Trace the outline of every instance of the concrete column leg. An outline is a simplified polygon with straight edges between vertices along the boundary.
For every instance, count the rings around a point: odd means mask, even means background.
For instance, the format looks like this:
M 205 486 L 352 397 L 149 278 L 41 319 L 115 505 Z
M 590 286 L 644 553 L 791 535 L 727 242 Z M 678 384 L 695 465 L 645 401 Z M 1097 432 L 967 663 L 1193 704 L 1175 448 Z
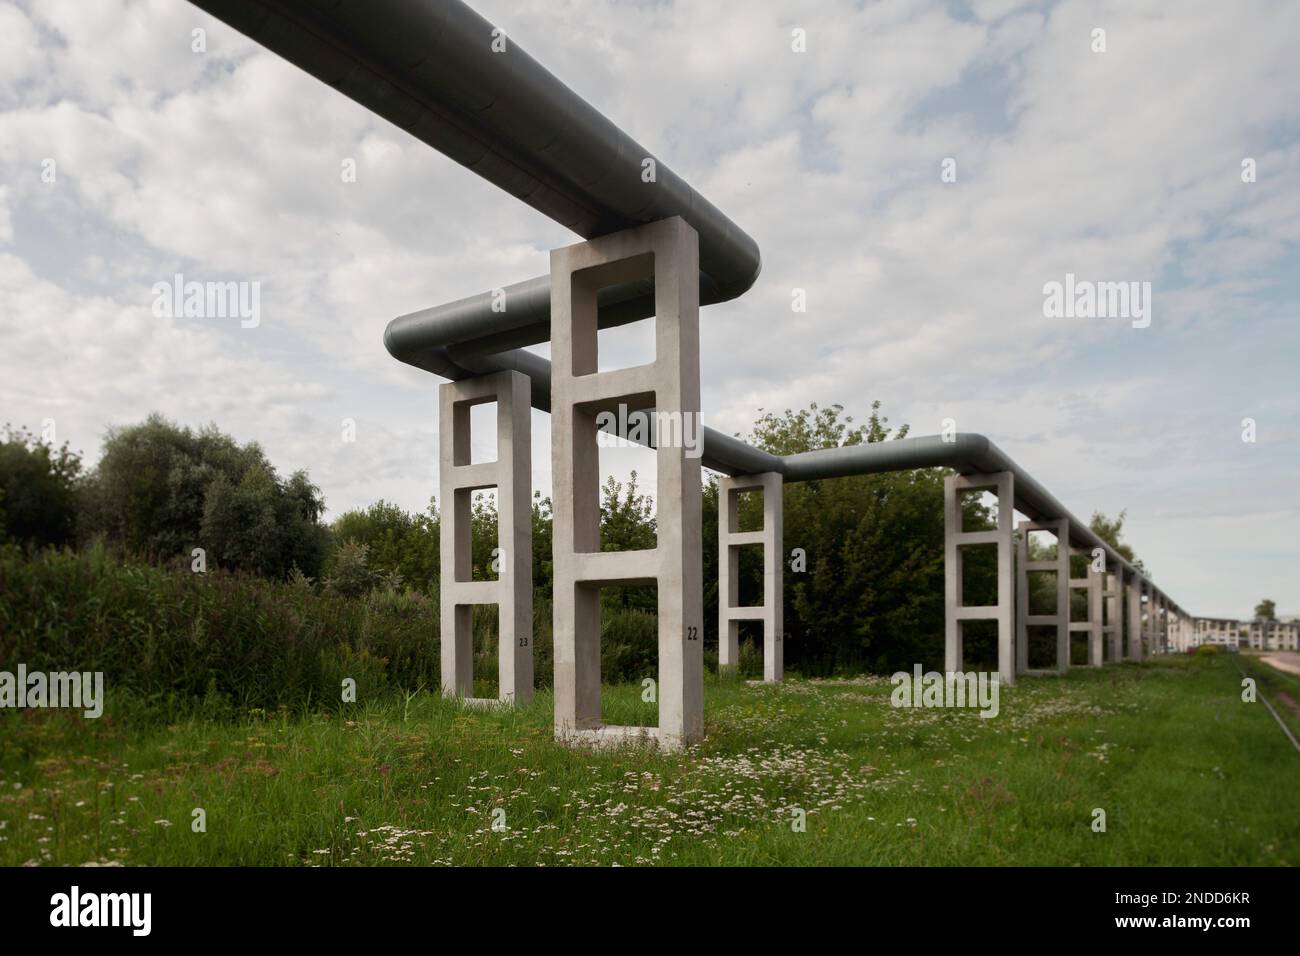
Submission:
M 1121 596 L 1120 575 L 1113 573 L 1105 573 L 1104 578 L 1105 588 L 1104 592 L 1105 604 L 1105 632 L 1110 661 L 1115 662 L 1123 661 Z
M 960 672 L 963 666 L 962 623 L 968 620 L 996 620 L 998 629 L 998 665 L 1001 684 L 1014 685 L 1017 661 L 1015 645 L 1015 574 L 1013 562 L 1013 539 L 1015 500 L 1013 475 L 1010 471 L 989 474 L 949 476 L 945 481 L 945 670 L 950 673 Z M 998 602 L 992 606 L 970 607 L 962 605 L 962 547 L 993 544 L 997 549 Z M 998 526 L 995 530 L 968 532 L 962 530 L 961 492 L 966 490 L 993 490 L 998 497 Z
M 1155 632 L 1155 612 L 1156 607 L 1154 591 L 1149 584 L 1144 584 L 1144 591 L 1146 596 L 1145 617 L 1143 625 L 1143 636 L 1145 655 L 1149 656 L 1158 653 Z
M 499 701 L 524 704 L 533 698 L 530 384 L 527 376 L 511 370 L 439 386 L 440 484 L 443 506 L 440 537 L 441 667 L 443 694 L 482 704 L 473 698 L 472 605 L 497 604 L 499 617 Z M 497 580 L 472 581 L 470 527 L 473 495 L 475 491 L 496 488 L 498 524 Z M 497 459 L 493 462 L 470 464 L 470 407 L 495 400 L 497 404 Z
M 1104 662 L 1103 648 L 1104 628 L 1104 602 L 1103 585 L 1104 573 L 1094 569 L 1090 562 L 1087 580 L 1087 587 L 1089 614 L 1089 667 L 1101 667 Z
M 1143 660 L 1142 646 L 1142 598 L 1140 581 L 1128 580 L 1125 585 L 1127 597 L 1126 631 L 1127 643 L 1127 659 L 1139 661 Z
M 760 475 L 720 478 L 719 484 L 719 671 L 736 666 L 739 659 L 738 634 L 740 620 L 760 620 L 763 624 L 764 681 L 780 683 L 783 679 L 783 479 L 779 473 L 765 473 Z M 738 559 L 741 546 L 762 545 L 763 559 L 764 604 L 757 606 L 740 606 L 738 602 Z M 763 528 L 757 531 L 741 532 L 738 523 L 738 491 L 761 489 L 763 497 Z
M 649 738 L 668 750 L 698 741 L 703 737 L 702 574 L 701 490 L 698 451 L 679 439 L 688 422 L 700 426 L 698 239 L 693 229 L 677 216 L 552 251 L 551 260 L 552 392 L 555 727 L 556 739 L 602 745 Z M 599 587 L 619 583 L 658 586 L 658 728 L 605 726 L 600 711 Z M 657 545 L 652 551 L 600 552 L 596 416 L 598 412 L 653 413 L 657 432 Z M 652 363 L 600 374 L 597 355 L 597 293 L 603 287 L 650 277 L 654 281 L 656 354 Z
M 1060 519 L 1053 521 L 1021 521 L 1018 526 L 1019 536 L 1018 540 L 1016 624 L 1017 672 L 1023 674 L 1063 673 L 1069 669 L 1069 519 Z M 1035 626 L 1047 626 L 1056 628 L 1056 651 L 1054 668 L 1030 669 L 1028 653 L 1028 629 Z M 1055 610 L 1052 614 L 1029 614 L 1030 572 L 1045 572 L 1054 574 Z M 1031 531 L 1052 531 L 1057 541 L 1055 558 L 1046 560 L 1031 560 L 1029 552 L 1029 541 Z

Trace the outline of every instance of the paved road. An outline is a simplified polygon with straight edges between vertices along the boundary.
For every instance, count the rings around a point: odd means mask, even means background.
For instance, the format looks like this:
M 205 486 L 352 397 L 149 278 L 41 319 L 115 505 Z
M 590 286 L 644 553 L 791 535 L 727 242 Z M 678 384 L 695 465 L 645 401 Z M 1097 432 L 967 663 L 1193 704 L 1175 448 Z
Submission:
M 1261 659 L 1277 669 L 1300 676 L 1300 653 L 1288 651 L 1275 651 L 1262 655 Z

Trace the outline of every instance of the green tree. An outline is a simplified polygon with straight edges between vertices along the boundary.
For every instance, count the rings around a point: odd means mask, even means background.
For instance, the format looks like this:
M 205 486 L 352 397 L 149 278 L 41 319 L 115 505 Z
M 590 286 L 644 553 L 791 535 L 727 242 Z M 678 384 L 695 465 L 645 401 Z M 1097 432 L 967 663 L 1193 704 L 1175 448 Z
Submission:
M 222 567 L 255 572 L 265 576 L 286 577 L 293 567 L 312 577 L 321 569 L 329 534 L 318 522 L 324 504 L 317 489 L 300 471 L 282 486 L 269 466 L 257 465 L 247 470 L 237 484 L 220 474 L 208 486 L 198 539 L 214 561 Z
M 363 596 L 381 585 L 383 578 L 369 566 L 369 546 L 347 538 L 338 545 L 331 556 L 329 572 L 322 583 L 325 590 L 351 597 Z
M 210 560 L 221 566 L 283 577 L 296 565 L 305 575 L 318 575 L 328 540 L 328 531 L 319 524 L 325 501 L 303 471 L 282 480 L 257 443 L 240 444 L 211 425 L 196 432 L 153 413 L 141 424 L 109 429 L 100 462 L 85 483 L 84 531 L 102 536 L 126 550 L 152 559 L 169 559 L 201 546 L 208 550 Z
M 654 499 L 639 490 L 637 471 L 633 470 L 626 487 L 611 475 L 602 487 L 600 510 L 600 542 L 602 551 L 630 551 L 654 549 L 657 543 L 657 526 Z M 649 613 L 657 613 L 657 596 L 647 588 L 632 586 L 611 586 L 601 590 L 602 615 L 609 619 L 612 609 L 637 610 Z
M 922 470 L 790 484 L 784 488 L 785 607 L 786 664 L 809 674 L 869 668 L 881 672 L 909 668 L 915 663 L 940 669 L 943 650 L 943 471 Z M 782 455 L 898 439 L 907 436 L 908 427 L 890 428 L 876 401 L 866 422 L 857 425 L 839 404 L 782 413 L 761 412 L 748 440 L 765 450 Z M 706 600 L 715 610 L 706 614 L 706 632 L 716 641 L 717 549 L 706 548 Z M 713 480 L 705 490 L 705 540 L 716 541 L 718 486 Z M 966 506 L 972 520 L 987 520 L 987 512 L 975 498 Z M 760 581 L 741 581 L 742 592 L 759 593 Z M 967 644 L 972 665 L 980 656 L 980 646 L 973 640 Z M 980 581 L 972 566 L 971 587 L 988 586 L 993 577 Z M 756 565 L 741 565 L 742 577 L 756 574 Z M 806 571 L 793 570 L 798 556 L 806 562 Z
M 82 464 L 80 455 L 71 451 L 66 443 L 56 450 L 25 429 L 15 430 L 6 425 L 0 445 L 0 538 L 31 546 L 59 546 L 69 543 L 75 534 L 78 508 L 78 481 Z
M 1276 609 L 1275 602 L 1270 599 L 1263 599 L 1256 605 L 1254 615 L 1256 620 L 1276 621 Z
M 1127 512 L 1123 509 L 1116 518 L 1110 519 L 1102 512 L 1094 512 L 1090 522 L 1090 528 L 1099 537 L 1113 548 L 1127 561 L 1143 574 L 1149 573 L 1141 560 L 1137 558 L 1131 546 L 1122 540 L 1123 527 Z
M 397 505 L 381 500 L 363 510 L 348 511 L 336 518 L 331 526 L 335 541 L 351 540 L 366 546 L 368 565 L 376 571 L 391 576 L 396 575 L 410 588 L 426 593 L 435 588 L 438 579 L 440 522 L 436 502 L 431 498 L 427 511 L 420 513 L 408 513 Z M 336 549 L 327 562 L 327 574 L 340 550 Z

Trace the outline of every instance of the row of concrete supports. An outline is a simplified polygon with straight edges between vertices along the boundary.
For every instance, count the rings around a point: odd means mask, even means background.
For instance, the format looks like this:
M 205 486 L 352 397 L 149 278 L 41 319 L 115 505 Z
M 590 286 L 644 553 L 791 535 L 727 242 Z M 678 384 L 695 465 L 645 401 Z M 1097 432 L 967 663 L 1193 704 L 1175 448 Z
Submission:
M 702 544 L 700 463 L 683 442 L 657 435 L 657 547 L 635 552 L 602 552 L 600 538 L 598 420 L 602 413 L 646 412 L 699 418 L 698 238 L 682 219 L 671 218 L 556 250 L 551 257 L 554 698 L 556 738 L 600 745 L 648 736 L 669 750 L 703 737 Z M 1070 666 L 1070 634 L 1087 632 L 1089 666 L 1164 650 L 1168 626 L 1162 597 L 1138 580 L 1091 562 L 1086 578 L 1071 579 L 1068 520 L 1014 522 L 1014 473 L 948 477 L 945 486 L 945 670 L 963 670 L 963 627 L 972 620 L 996 622 L 998 671 L 1008 685 L 1021 673 L 1062 672 Z M 477 704 L 496 703 L 473 698 L 472 609 L 479 604 L 499 607 L 499 701 L 528 702 L 533 693 L 530 380 L 519 371 L 503 371 L 440 386 L 442 522 L 442 681 L 444 693 Z M 727 670 L 738 665 L 740 622 L 761 623 L 765 681 L 783 680 L 783 477 L 775 472 L 719 479 L 719 667 Z M 609 585 L 655 585 L 658 609 L 658 728 L 608 726 L 601 717 L 600 589 Z M 596 297 L 603 287 L 646 279 L 654 281 L 656 354 L 652 362 L 631 368 L 599 372 Z M 490 487 L 496 489 L 500 546 L 493 555 L 498 579 L 474 581 L 470 557 L 471 497 Z M 963 604 L 963 553 L 982 545 L 996 550 L 996 604 L 977 606 Z M 497 402 L 497 459 L 486 464 L 470 462 L 470 408 L 491 401 Z M 996 528 L 963 531 L 961 494 L 991 489 L 1000 501 Z M 739 605 L 739 553 L 746 547 L 762 547 L 763 604 Z M 1054 573 L 1055 611 L 1030 614 L 1028 575 Z M 1049 667 L 1030 667 L 1029 628 L 1054 627 L 1057 645 Z M 740 530 L 739 495 L 762 493 L 764 522 L 759 530 Z M 1027 547 L 1033 531 L 1051 531 L 1059 541 L 1054 558 L 1038 558 Z M 1088 594 L 1088 620 L 1070 621 L 1069 596 L 1074 588 Z
M 1143 659 L 1147 654 L 1167 652 L 1173 637 L 1188 631 L 1193 623 L 1188 616 L 1171 608 L 1166 598 L 1133 572 L 1107 568 L 1103 549 L 1090 552 L 1072 546 L 1068 519 L 1023 520 L 1013 527 L 1015 495 L 1014 476 L 1010 471 L 992 474 L 951 476 L 945 480 L 945 555 L 946 595 L 945 670 L 952 672 L 964 670 L 964 624 L 984 620 L 996 622 L 998 671 L 1003 684 L 1013 684 L 1017 675 L 1064 673 L 1073 664 L 1071 634 L 1087 634 L 1086 666 L 1099 667 L 1108 662 Z M 964 551 L 977 547 L 996 548 L 997 597 L 994 604 L 968 605 L 964 602 Z M 998 502 L 996 528 L 964 531 L 962 497 L 966 492 L 994 492 Z M 1031 574 L 1052 575 L 1054 607 L 1049 613 L 1030 613 Z M 1037 627 L 1054 631 L 1055 652 L 1049 665 L 1034 666 L 1030 659 L 1030 630 Z M 1056 540 L 1051 558 L 1035 555 L 1030 543 L 1035 532 L 1049 532 Z M 1076 621 L 1071 616 L 1071 592 L 1078 590 L 1086 594 L 1087 619 Z M 1087 569 L 1084 577 L 1072 577 L 1071 557 L 1083 557 Z

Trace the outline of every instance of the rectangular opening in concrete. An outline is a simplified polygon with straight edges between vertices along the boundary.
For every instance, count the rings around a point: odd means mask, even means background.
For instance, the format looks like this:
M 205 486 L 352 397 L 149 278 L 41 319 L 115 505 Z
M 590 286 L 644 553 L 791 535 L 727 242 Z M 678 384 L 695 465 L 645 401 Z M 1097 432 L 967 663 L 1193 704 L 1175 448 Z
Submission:
M 1055 670 L 1057 666 L 1057 628 L 1046 625 L 1030 625 L 1026 627 L 1027 650 L 1028 654 L 1027 665 L 1030 670 Z
M 470 418 L 470 464 L 491 463 L 497 460 L 497 446 L 498 404 L 495 399 L 471 405 L 469 410 Z
M 965 607 L 993 606 L 998 604 L 997 544 L 959 545 L 959 558 L 962 566 L 960 606 Z
M 1087 631 L 1073 631 L 1070 636 L 1070 662 L 1072 666 L 1086 666 L 1090 663 L 1089 652 L 1089 636 Z
M 598 326 L 596 305 L 602 290 L 626 283 L 641 283 L 642 291 L 654 295 L 654 253 L 646 253 L 575 271 L 571 274 L 573 298 L 573 375 L 580 376 L 651 364 L 656 360 L 655 320 L 651 317 L 602 329 Z M 618 304 L 608 304 L 610 312 L 619 310 Z
M 1049 530 L 1032 530 L 1027 533 L 1027 553 L 1029 561 L 1043 561 L 1056 560 L 1058 555 L 1057 549 L 1058 545 L 1057 536 Z
M 657 586 L 652 585 L 607 585 L 599 588 L 600 640 L 599 650 L 602 685 L 600 715 L 604 725 L 643 727 L 656 727 L 658 723 L 657 689 L 659 680 Z M 646 679 L 655 681 L 652 695 Z
M 1069 622 L 1074 623 L 1085 623 L 1091 620 L 1089 603 L 1087 590 L 1079 587 L 1071 587 L 1070 592 L 1070 603 Z
M 597 330 L 597 372 L 604 372 L 630 368 L 653 363 L 656 357 L 656 320 L 651 317 L 626 324 Z
M 1026 571 L 1028 592 L 1027 597 L 1027 613 L 1031 615 L 1049 615 L 1058 613 L 1057 602 L 1057 573 L 1052 571 Z
M 657 547 L 658 540 L 655 503 L 652 493 L 656 486 L 657 454 L 655 450 L 640 446 L 600 447 L 598 458 L 600 485 L 598 506 L 600 512 L 599 551 L 634 551 L 651 550 Z
M 505 563 L 506 555 L 501 551 L 496 486 L 486 486 L 481 488 L 455 490 L 452 506 L 455 510 L 455 526 L 461 541 L 457 548 L 459 560 L 453 571 L 453 580 L 459 582 L 482 581 L 496 581 L 500 578 L 499 570 Z
M 497 456 L 498 402 L 494 397 L 455 402 L 452 407 L 452 423 L 453 435 L 440 436 L 440 441 L 451 441 L 453 448 L 453 463 L 458 466 L 496 462 Z
M 738 570 L 737 607 L 761 607 L 765 604 L 764 587 L 764 545 L 759 544 L 729 545 L 732 557 Z
M 963 489 L 958 491 L 958 498 L 961 516 L 961 532 L 996 530 L 998 526 L 999 504 L 995 491 L 988 489 Z
M 735 672 L 737 677 L 744 680 L 762 680 L 764 676 L 764 627 L 762 621 L 739 621 L 735 623 L 738 631 L 738 651 L 737 666 Z
M 764 492 L 762 488 L 750 488 L 748 489 L 732 489 L 736 519 L 731 531 L 745 533 L 762 531 L 764 527 Z
M 497 700 L 499 692 L 499 606 L 495 604 L 471 605 L 472 614 L 473 676 L 473 697 L 488 700 Z
M 1080 579 L 1088 577 L 1091 560 L 1090 555 L 1080 554 L 1072 554 L 1069 559 L 1070 574 L 1071 578 Z
M 993 673 L 998 673 L 998 626 L 995 620 L 967 620 L 958 622 L 961 634 L 963 652 L 962 661 L 962 671 L 983 671 Z

